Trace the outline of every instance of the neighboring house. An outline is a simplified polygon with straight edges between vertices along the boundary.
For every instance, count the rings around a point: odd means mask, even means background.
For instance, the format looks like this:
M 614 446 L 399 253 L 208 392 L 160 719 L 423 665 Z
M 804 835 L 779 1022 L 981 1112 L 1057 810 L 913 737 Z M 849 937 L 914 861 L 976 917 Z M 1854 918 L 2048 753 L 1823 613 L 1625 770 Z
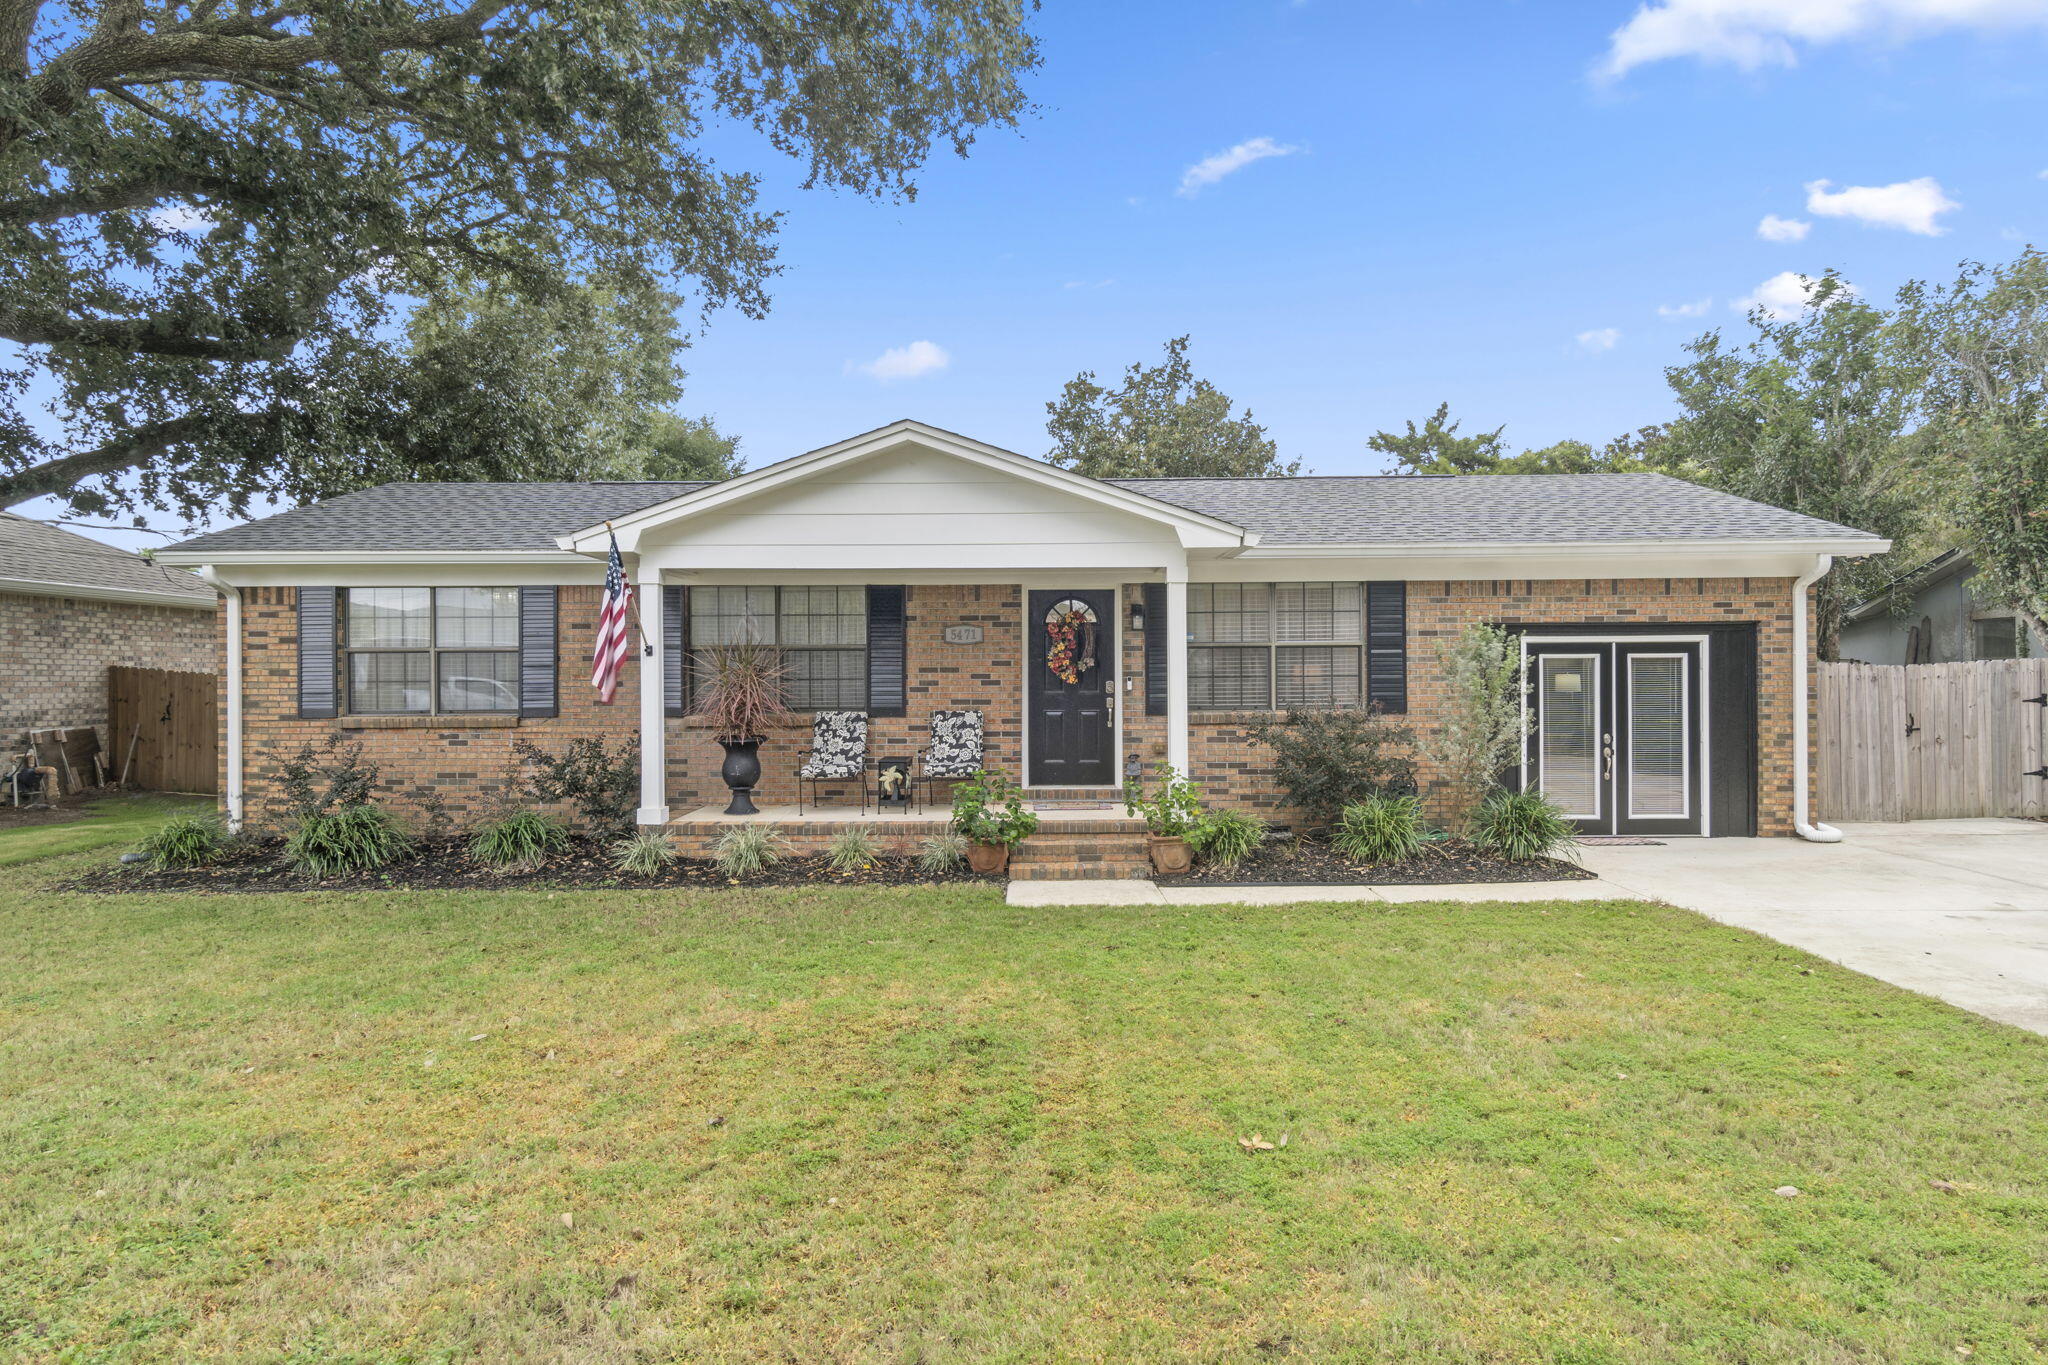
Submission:
M 10 512 L 0 511 L 0 743 L 17 748 L 28 729 L 98 727 L 103 748 L 112 751 L 107 733 L 108 667 L 118 665 L 212 673 L 216 667 L 218 595 L 191 572 L 152 564 L 132 553 Z
M 2008 608 L 1980 607 L 1969 586 L 1977 565 L 1967 553 L 1952 549 L 1906 572 L 1876 594 L 1847 608 L 1839 635 L 1840 658 L 1880 664 L 1935 663 L 2042 656 L 2045 642 Z
M 229 811 L 258 813 L 275 794 L 281 763 L 339 730 L 360 739 L 392 788 L 426 785 L 472 816 L 503 786 L 517 735 L 556 749 L 575 735 L 639 740 L 645 758 L 640 822 L 655 825 L 723 795 L 718 747 L 688 710 L 688 653 L 752 633 L 785 649 L 798 709 L 861 709 L 873 716 L 872 758 L 910 754 L 924 742 L 934 709 L 982 710 L 990 762 L 1042 790 L 1113 790 L 1134 765 L 1174 764 L 1224 805 L 1279 809 L 1268 752 L 1247 742 L 1247 723 L 1277 708 L 1375 705 L 1427 730 L 1446 704 L 1438 654 L 1470 622 L 1505 623 L 1530 657 L 1536 727 L 1525 773 L 1593 831 L 1723 835 L 1791 832 L 1809 632 L 1803 584 L 1833 557 L 1883 552 L 1882 539 L 1659 475 L 1095 480 L 915 422 L 905 421 L 718 483 L 392 484 L 182 543 L 161 558 L 210 570 L 237 591 L 228 598 Z M 586 680 L 610 532 L 633 577 L 647 647 L 604 707 Z M 1069 684 L 1048 663 L 1048 616 L 1063 604 L 1093 618 L 1096 666 Z M 764 747 L 763 800 L 789 801 L 808 718 Z

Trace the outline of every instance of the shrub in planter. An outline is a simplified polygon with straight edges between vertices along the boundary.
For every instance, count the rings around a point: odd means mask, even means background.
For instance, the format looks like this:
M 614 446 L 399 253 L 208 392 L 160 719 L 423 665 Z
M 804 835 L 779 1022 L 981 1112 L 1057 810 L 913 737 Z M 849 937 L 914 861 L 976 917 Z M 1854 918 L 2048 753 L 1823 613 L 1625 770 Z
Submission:
M 1226 809 L 1204 813 L 1185 836 L 1189 845 L 1205 862 L 1221 867 L 1233 867 L 1242 862 L 1261 846 L 1268 834 L 1268 822 L 1257 815 Z
M 308 877 L 323 878 L 383 867 L 411 850 L 414 841 L 390 813 L 379 807 L 361 804 L 344 806 L 330 812 L 303 817 L 286 838 L 284 852 L 290 867 Z
M 703 681 L 691 712 L 709 723 L 714 738 L 726 752 L 720 775 L 732 793 L 725 814 L 742 815 L 758 813 L 750 797 L 762 774 L 758 749 L 770 729 L 790 723 L 794 719 L 787 707 L 787 665 L 777 648 L 756 642 L 743 642 L 703 652 L 697 657 Z
M 1203 818 L 1200 785 L 1181 777 L 1170 764 L 1160 768 L 1160 785 L 1156 795 L 1148 797 L 1142 782 L 1134 779 L 1125 785 L 1125 802 L 1127 813 L 1142 817 L 1150 834 L 1148 848 L 1156 873 L 1169 874 L 1187 871 L 1191 863 L 1191 849 L 1187 838 Z
M 961 834 L 949 831 L 930 836 L 922 842 L 916 861 L 918 869 L 927 874 L 936 875 L 954 872 L 966 864 L 969 846 L 968 840 Z
M 734 825 L 721 835 L 714 849 L 714 860 L 719 869 L 729 877 L 738 878 L 756 875 L 778 864 L 789 852 L 790 846 L 777 825 Z
M 469 841 L 467 852 L 472 859 L 489 867 L 501 869 L 518 868 L 536 870 L 545 864 L 549 857 L 569 846 L 569 831 L 558 818 L 541 811 L 518 810 L 479 825 Z
M 830 841 L 826 855 L 828 864 L 836 871 L 849 872 L 862 870 L 873 865 L 881 855 L 879 845 L 872 831 L 861 827 L 855 827 L 841 832 Z
M 145 837 L 138 847 L 151 871 L 194 868 L 213 864 L 233 845 L 234 838 L 217 815 L 190 815 L 174 818 Z
M 1472 842 L 1482 849 L 1511 861 L 1528 861 L 1547 856 L 1576 856 L 1574 841 L 1576 831 L 1562 808 L 1537 789 L 1519 792 L 1495 791 L 1482 802 L 1472 818 Z
M 968 859 L 971 870 L 981 874 L 997 873 L 1006 867 L 1012 849 L 1037 830 L 1039 818 L 1024 805 L 1021 791 L 1000 771 L 984 769 L 954 788 L 952 818 L 953 828 L 969 842 Z
M 649 877 L 658 875 L 678 860 L 679 855 L 665 831 L 647 827 L 610 844 L 611 859 L 615 869 L 624 874 Z
M 1359 862 L 1380 863 L 1400 861 L 1416 854 L 1425 842 L 1419 798 L 1412 795 L 1380 795 L 1344 808 L 1331 832 L 1331 843 L 1345 856 Z
M 1415 739 L 1412 728 L 1391 721 L 1375 709 L 1289 712 L 1282 719 L 1261 718 L 1247 728 L 1250 739 L 1273 750 L 1275 782 L 1288 794 L 1291 804 L 1304 809 L 1320 827 L 1333 825 L 1344 808 L 1382 792 L 1403 793 L 1415 789 L 1415 766 L 1409 751 Z

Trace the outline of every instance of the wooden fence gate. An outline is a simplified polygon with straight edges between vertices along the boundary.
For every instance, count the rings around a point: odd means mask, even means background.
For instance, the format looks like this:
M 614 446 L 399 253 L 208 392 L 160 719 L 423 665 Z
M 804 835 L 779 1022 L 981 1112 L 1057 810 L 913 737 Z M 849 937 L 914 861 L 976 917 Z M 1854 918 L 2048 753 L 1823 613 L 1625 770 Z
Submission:
M 1816 761 L 1818 814 L 1822 820 L 1896 820 L 2048 815 L 2048 677 L 2048 658 L 1897 666 L 1841 662 L 1819 664 Z
M 129 785 L 160 791 L 211 793 L 218 792 L 216 674 L 116 666 L 108 669 L 109 707 L 108 761 L 117 781 L 126 766 Z

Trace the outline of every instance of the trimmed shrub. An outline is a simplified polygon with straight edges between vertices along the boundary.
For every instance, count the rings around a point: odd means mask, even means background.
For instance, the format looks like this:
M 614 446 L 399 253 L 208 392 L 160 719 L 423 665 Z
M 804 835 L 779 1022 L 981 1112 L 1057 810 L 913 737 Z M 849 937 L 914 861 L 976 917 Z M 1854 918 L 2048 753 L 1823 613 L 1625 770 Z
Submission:
M 666 832 L 649 827 L 611 843 L 610 850 L 613 865 L 620 873 L 649 877 L 658 875 L 678 860 L 679 856 Z
M 719 838 L 714 850 L 714 861 L 723 873 L 734 878 L 756 875 L 779 863 L 788 853 L 790 846 L 778 827 L 772 824 L 744 824 L 732 826 Z
M 968 841 L 964 835 L 950 831 L 932 835 L 923 841 L 916 861 L 918 869 L 927 874 L 936 875 L 954 872 L 965 866 L 968 846 Z
M 201 867 L 214 864 L 235 840 L 217 815 L 188 815 L 172 819 L 145 837 L 139 845 L 139 851 L 145 855 L 149 869 L 155 871 Z
M 1331 843 L 1347 857 L 1362 862 L 1379 863 L 1400 861 L 1416 854 L 1426 840 L 1421 824 L 1419 797 L 1411 795 L 1382 795 L 1345 807 L 1331 832 Z
M 547 813 L 530 809 L 516 811 L 478 826 L 469 841 L 467 851 L 472 859 L 489 867 L 501 869 L 518 868 L 537 870 L 554 854 L 566 848 L 570 841 L 568 830 L 558 818 Z
M 1533 789 L 1521 792 L 1496 791 L 1486 798 L 1472 817 L 1472 841 L 1476 846 L 1510 861 L 1528 861 L 1547 856 L 1576 856 L 1574 827 L 1561 808 L 1540 791 Z
M 1187 842 L 1205 861 L 1220 867 L 1233 867 L 1242 862 L 1263 844 L 1269 828 L 1268 822 L 1261 817 L 1240 811 L 1223 809 L 1205 813 L 1186 834 Z
M 880 856 L 879 844 L 872 831 L 863 827 L 857 827 L 840 832 L 830 841 L 826 857 L 829 865 L 835 870 L 843 872 L 859 871 L 873 865 Z
M 633 831 L 639 798 L 640 758 L 637 736 L 623 741 L 616 750 L 608 749 L 603 737 L 585 736 L 571 739 L 560 754 L 552 754 L 522 736 L 513 738 L 513 749 L 532 770 L 527 780 L 533 796 L 543 802 L 569 801 L 596 833 L 623 834 Z
M 1291 711 L 1278 721 L 1264 717 L 1247 727 L 1251 740 L 1274 750 L 1274 778 L 1293 804 L 1307 811 L 1318 826 L 1333 825 L 1344 808 L 1379 794 L 1415 791 L 1415 766 L 1408 752 L 1415 740 L 1412 728 L 1389 721 L 1377 710 Z
M 385 809 L 367 805 L 346 805 L 330 812 L 303 817 L 286 838 L 284 850 L 288 864 L 303 875 L 318 879 L 381 868 L 413 849 L 413 839 Z

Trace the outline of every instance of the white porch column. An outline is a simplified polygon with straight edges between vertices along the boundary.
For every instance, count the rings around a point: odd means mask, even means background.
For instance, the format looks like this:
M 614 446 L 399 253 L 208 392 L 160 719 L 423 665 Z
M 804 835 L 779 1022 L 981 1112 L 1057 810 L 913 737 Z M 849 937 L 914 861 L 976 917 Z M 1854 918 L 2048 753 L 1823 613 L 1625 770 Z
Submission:
M 1167 633 L 1166 653 L 1168 676 L 1167 699 L 1167 762 L 1184 778 L 1190 775 L 1189 695 L 1188 686 L 1188 592 L 1187 569 L 1184 562 L 1166 569 L 1166 621 L 1162 624 Z
M 663 652 L 663 587 L 658 570 L 641 570 L 634 594 L 645 642 L 639 644 L 641 793 L 636 822 L 642 826 L 666 825 L 671 815 L 666 800 L 665 730 L 665 673 Z

